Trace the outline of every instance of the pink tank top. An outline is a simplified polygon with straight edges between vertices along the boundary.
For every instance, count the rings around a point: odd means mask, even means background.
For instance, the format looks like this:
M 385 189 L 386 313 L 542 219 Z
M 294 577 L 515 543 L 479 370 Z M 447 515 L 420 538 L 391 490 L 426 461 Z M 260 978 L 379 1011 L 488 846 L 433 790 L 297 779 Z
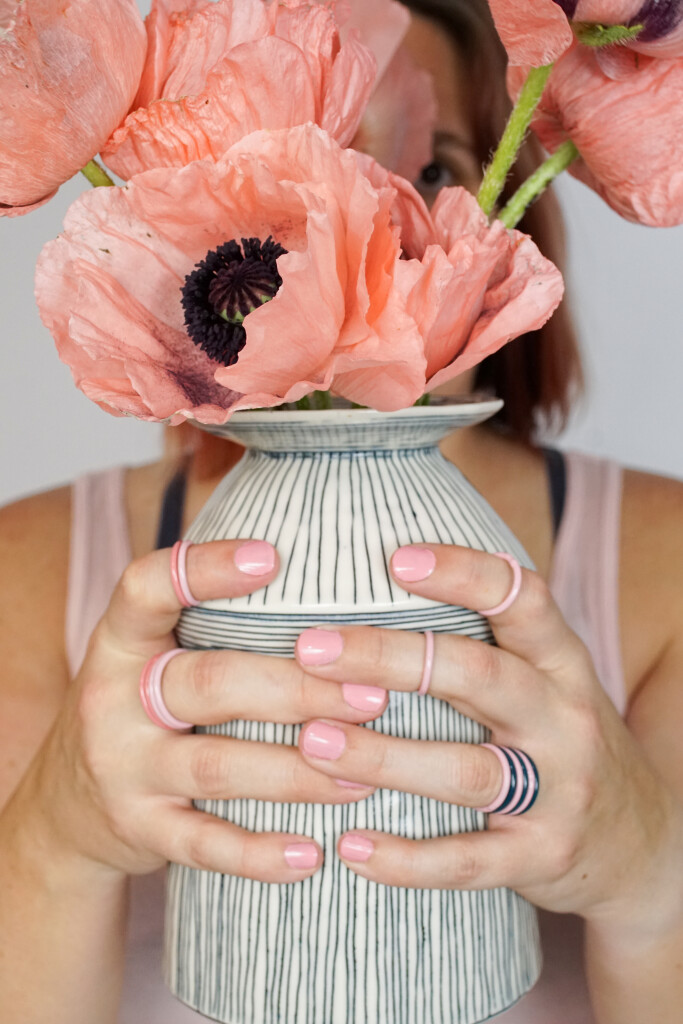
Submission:
M 621 659 L 618 608 L 618 565 L 622 472 L 615 463 L 571 452 L 567 456 L 567 489 L 563 516 L 556 542 L 549 585 L 566 619 L 590 650 L 602 684 L 621 715 L 626 709 L 626 695 Z M 90 634 L 105 609 L 114 586 L 131 557 L 124 499 L 124 470 L 119 468 L 80 478 L 73 487 L 71 543 L 66 618 L 67 655 L 74 675 L 82 662 Z M 125 975 L 119 1024 L 196 1024 L 207 1019 L 174 999 L 165 988 L 161 976 L 164 887 L 164 872 L 132 878 Z M 544 958 L 543 975 L 533 990 L 516 1005 L 494 1018 L 503 1024 L 594 1024 L 582 964 L 582 922 L 578 917 L 539 912 Z

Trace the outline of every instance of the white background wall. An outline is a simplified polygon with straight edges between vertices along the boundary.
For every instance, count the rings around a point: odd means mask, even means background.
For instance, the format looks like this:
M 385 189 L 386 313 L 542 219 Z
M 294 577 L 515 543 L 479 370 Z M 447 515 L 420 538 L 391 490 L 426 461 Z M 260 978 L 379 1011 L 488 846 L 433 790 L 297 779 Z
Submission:
M 616 457 L 629 464 L 683 477 L 683 228 L 654 231 L 623 222 L 589 191 L 566 176 L 560 185 L 569 221 L 571 264 L 569 281 L 588 370 L 589 393 L 561 444 Z M 69 370 L 59 362 L 51 338 L 39 320 L 33 297 L 33 268 L 42 243 L 58 234 L 65 209 L 88 184 L 79 176 L 61 189 L 54 201 L 24 218 L 0 218 L 0 315 L 2 319 L 2 343 L 0 349 L 0 502 L 61 483 L 87 470 L 122 463 L 131 464 L 153 459 L 160 449 L 161 435 L 159 426 L 108 416 L 73 387 Z M 144 14 L 150 5 L 142 0 L 139 6 Z

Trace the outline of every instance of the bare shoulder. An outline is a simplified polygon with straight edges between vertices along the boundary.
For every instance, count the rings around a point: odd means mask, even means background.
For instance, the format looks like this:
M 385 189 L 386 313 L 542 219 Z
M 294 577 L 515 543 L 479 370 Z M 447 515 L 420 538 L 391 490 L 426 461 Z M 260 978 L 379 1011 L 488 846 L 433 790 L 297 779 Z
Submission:
M 683 482 L 673 479 L 633 470 L 625 470 L 622 510 L 621 561 L 621 603 L 625 666 L 630 694 L 634 693 L 680 636 L 683 617 Z
M 65 487 L 27 498 L 0 509 L 0 560 L 3 584 L 0 590 L 0 646 L 2 661 L 0 683 L 0 804 L 49 728 L 60 705 L 69 680 L 63 639 L 67 581 L 70 522 L 70 488 Z

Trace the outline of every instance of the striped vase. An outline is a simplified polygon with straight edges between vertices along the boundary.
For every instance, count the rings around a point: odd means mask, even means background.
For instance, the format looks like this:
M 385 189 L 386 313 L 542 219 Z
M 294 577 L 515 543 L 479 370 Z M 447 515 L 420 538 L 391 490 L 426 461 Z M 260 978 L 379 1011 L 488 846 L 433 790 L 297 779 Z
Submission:
M 268 803 L 246 800 L 199 802 L 201 808 L 253 831 L 279 830 L 316 838 L 325 852 L 324 866 L 310 879 L 291 885 L 268 884 L 172 865 L 169 871 L 164 966 L 166 981 L 176 996 L 207 1017 L 231 1024 L 473 1024 L 487 1019 L 518 1000 L 534 983 L 541 967 L 535 912 L 519 895 L 504 889 L 477 892 L 413 890 L 381 886 L 355 875 L 340 862 L 334 849 L 340 833 L 355 828 L 380 830 L 417 839 L 486 828 L 485 816 L 473 810 L 394 791 L 380 790 L 363 802 L 344 806 Z M 507 527 L 436 446 L 454 428 L 483 421 L 502 404 L 492 400 L 431 405 L 389 413 L 360 410 L 238 413 L 218 432 L 247 446 L 247 453 L 221 484 L 190 529 L 188 538 L 195 542 L 236 537 L 266 539 L 277 547 L 283 567 L 275 582 L 248 597 L 210 602 L 183 612 L 177 635 L 186 648 L 229 648 L 290 657 L 299 632 L 317 624 L 360 623 L 407 630 L 460 633 L 492 642 L 488 622 L 474 612 L 412 596 L 394 584 L 387 568 L 391 553 L 400 545 L 424 541 L 509 551 L 528 567 L 529 559 Z M 473 743 L 487 739 L 486 729 L 437 699 L 393 692 L 386 713 L 366 727 L 395 736 Z M 237 738 L 296 745 L 299 727 L 239 721 L 203 730 Z

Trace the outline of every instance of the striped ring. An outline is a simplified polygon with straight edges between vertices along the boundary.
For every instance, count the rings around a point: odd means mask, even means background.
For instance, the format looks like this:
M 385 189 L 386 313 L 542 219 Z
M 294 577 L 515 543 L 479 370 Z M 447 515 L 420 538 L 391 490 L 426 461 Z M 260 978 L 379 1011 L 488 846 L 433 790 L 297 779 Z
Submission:
M 490 743 L 484 743 L 480 745 L 491 750 L 499 760 L 503 771 L 503 776 L 500 790 L 494 800 L 486 806 L 475 809 L 483 813 L 497 813 L 511 815 L 519 815 L 525 813 L 533 806 L 539 792 L 539 774 L 534 761 L 523 751 Z

